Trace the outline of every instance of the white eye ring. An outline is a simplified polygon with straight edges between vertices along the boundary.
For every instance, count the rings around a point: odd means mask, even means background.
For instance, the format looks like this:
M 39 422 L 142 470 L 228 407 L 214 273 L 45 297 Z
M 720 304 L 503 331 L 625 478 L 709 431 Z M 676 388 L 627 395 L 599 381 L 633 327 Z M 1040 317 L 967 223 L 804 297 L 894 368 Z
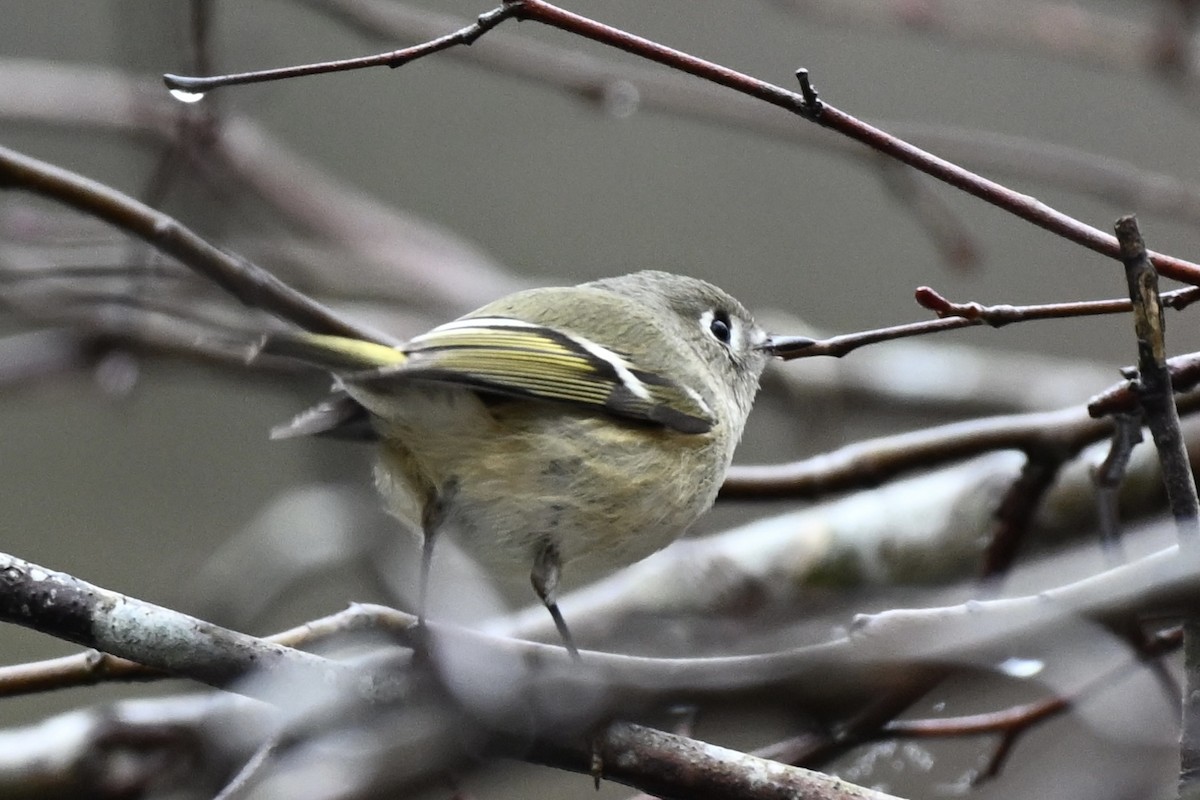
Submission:
M 734 339 L 735 329 L 735 324 L 726 311 L 718 309 L 704 312 L 699 320 L 703 329 L 723 346 L 730 347 Z

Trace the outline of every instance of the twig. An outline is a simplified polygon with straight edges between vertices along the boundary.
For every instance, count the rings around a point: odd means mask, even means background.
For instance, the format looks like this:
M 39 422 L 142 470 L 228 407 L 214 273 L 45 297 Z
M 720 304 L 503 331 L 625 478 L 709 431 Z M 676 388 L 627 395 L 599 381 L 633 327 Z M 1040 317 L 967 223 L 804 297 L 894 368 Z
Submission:
M 913 294 L 918 304 L 936 313 L 940 319 L 914 322 L 854 333 L 837 335 L 823 339 L 813 339 L 806 343 L 799 341 L 782 356 L 785 360 L 821 356 L 840 358 L 862 347 L 884 342 L 983 325 L 999 327 L 1019 322 L 1103 315 L 1128 312 L 1133 307 L 1128 299 L 1113 299 L 1018 306 L 1005 304 L 985 305 L 973 302 L 955 304 L 928 286 L 919 286 Z M 1164 304 L 1179 311 L 1200 299 L 1200 287 L 1188 287 L 1163 294 Z M 1200 380 L 1200 366 L 1197 366 L 1197 379 Z
M 915 298 L 918 304 L 936 313 L 939 318 L 962 318 L 997 328 L 1016 322 L 1089 316 L 1129 312 L 1133 307 L 1131 301 L 1125 298 L 1018 306 L 1004 304 L 987 306 L 975 302 L 957 303 L 949 300 L 930 287 L 922 286 L 915 291 Z M 1200 299 L 1200 287 L 1189 287 L 1162 294 L 1163 305 L 1180 311 Z
M 75 654 L 41 661 L 0 667 L 0 697 L 14 697 L 110 682 L 159 680 L 170 676 L 166 672 L 148 667 L 138 663 L 106 654 L 94 649 Z
M 261 772 L 269 760 L 280 746 L 280 739 L 276 737 L 271 737 L 260 744 L 258 748 L 214 798 L 212 800 L 233 800 L 242 795 L 243 791 L 248 788 L 257 775 Z
M 978 785 L 984 779 L 996 777 L 1020 735 L 1042 721 L 1067 711 L 1079 699 L 1054 696 L 1034 702 L 1011 707 L 1003 710 L 950 718 L 903 720 L 891 721 L 881 728 L 880 735 L 902 738 L 933 738 L 962 737 L 987 733 L 1000 733 L 1000 740 L 987 765 L 973 784 Z
M 883 342 L 959 329 L 974 326 L 982 323 L 962 318 L 950 318 L 909 323 L 855 333 L 837 335 L 823 339 L 811 339 L 806 342 L 795 336 L 786 353 L 780 356 L 785 360 L 822 356 L 840 358 L 862 347 Z
M 381 66 L 396 68 L 421 58 L 458 45 L 471 45 L 481 36 L 517 12 L 512 6 L 502 6 L 480 15 L 474 23 L 453 32 L 424 43 L 387 53 L 358 58 L 338 60 L 297 66 L 210 77 L 194 77 L 165 74 L 162 82 L 174 93 L 182 92 L 186 95 L 202 95 L 224 86 L 241 85 Z

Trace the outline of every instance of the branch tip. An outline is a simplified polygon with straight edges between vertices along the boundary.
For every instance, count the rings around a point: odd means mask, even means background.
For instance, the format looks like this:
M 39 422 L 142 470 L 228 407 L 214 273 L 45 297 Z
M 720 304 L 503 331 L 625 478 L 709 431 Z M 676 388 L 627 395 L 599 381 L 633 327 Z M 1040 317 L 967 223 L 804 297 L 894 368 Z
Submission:
M 170 90 L 190 92 L 195 92 L 204 88 L 204 78 L 200 78 L 188 76 L 184 76 L 167 73 L 162 76 L 163 83 Z
M 1126 215 L 1119 218 L 1114 225 L 1114 229 L 1120 248 L 1122 261 L 1128 261 L 1144 257 L 1146 253 L 1146 247 L 1140 232 L 1135 215 Z
M 795 75 L 799 83 L 806 113 L 814 119 L 818 118 L 823 110 L 823 103 L 811 81 L 808 68 L 800 68 L 796 70 Z
M 950 301 L 930 286 L 919 286 L 914 292 L 914 298 L 918 305 L 939 315 L 939 316 L 949 311 L 952 305 Z

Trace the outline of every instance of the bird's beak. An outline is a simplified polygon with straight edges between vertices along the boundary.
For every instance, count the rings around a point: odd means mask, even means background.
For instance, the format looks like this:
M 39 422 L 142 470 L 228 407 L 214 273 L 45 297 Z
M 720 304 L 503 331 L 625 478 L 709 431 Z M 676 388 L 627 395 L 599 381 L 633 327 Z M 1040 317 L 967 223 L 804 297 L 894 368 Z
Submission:
M 766 341 L 759 345 L 757 349 L 771 356 L 781 357 L 785 360 L 798 357 L 815 344 L 816 340 L 808 337 L 798 336 L 790 336 L 768 335 Z

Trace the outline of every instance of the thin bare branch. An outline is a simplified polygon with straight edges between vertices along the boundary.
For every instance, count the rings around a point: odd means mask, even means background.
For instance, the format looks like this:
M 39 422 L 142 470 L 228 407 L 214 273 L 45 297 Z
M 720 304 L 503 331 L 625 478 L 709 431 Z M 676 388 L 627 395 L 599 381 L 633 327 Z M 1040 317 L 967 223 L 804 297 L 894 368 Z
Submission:
M 471 45 L 482 35 L 516 13 L 514 8 L 499 7 L 479 16 L 476 22 L 458 30 L 412 47 L 372 56 L 211 77 L 199 76 L 194 77 L 165 74 L 162 80 L 170 91 L 187 95 L 203 95 L 215 89 L 227 86 L 242 85 L 381 66 L 395 68 L 458 45 Z
M 863 347 L 884 342 L 983 325 L 1001 327 L 1018 322 L 1102 315 L 1129 312 L 1133 306 L 1127 299 L 1116 299 L 1017 306 L 1005 304 L 983 305 L 975 302 L 961 303 L 952 302 L 930 287 L 920 286 L 914 292 L 918 304 L 936 313 L 940 319 L 922 321 L 818 339 L 796 339 L 782 357 L 786 360 L 819 356 L 842 357 Z M 1163 294 L 1164 304 L 1175 309 L 1185 308 L 1200 298 L 1200 287 L 1190 287 Z
M 918 304 L 934 312 L 941 318 L 963 318 L 996 327 L 1000 327 L 1016 322 L 1102 315 L 1129 312 L 1133 307 L 1131 301 L 1125 298 L 1018 306 L 1005 304 L 993 305 L 983 305 L 975 302 L 959 303 L 952 302 L 930 287 L 921 286 L 914 293 Z M 1162 294 L 1163 305 L 1180 311 L 1200 299 L 1200 287 L 1190 287 Z

